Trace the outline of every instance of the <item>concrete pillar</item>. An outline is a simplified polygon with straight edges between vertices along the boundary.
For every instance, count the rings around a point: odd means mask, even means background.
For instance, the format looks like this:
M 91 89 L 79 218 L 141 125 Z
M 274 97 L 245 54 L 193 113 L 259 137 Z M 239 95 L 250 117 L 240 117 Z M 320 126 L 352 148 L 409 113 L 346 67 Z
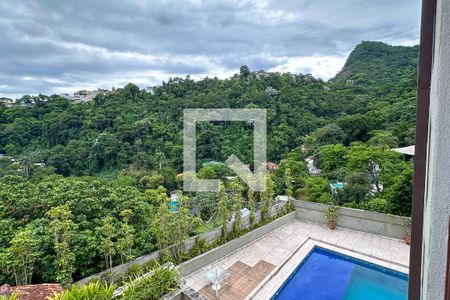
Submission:
M 429 142 L 428 147 L 427 177 L 425 197 L 423 240 L 422 299 L 439 300 L 444 299 L 446 265 L 447 261 L 447 252 L 448 230 L 450 211 L 450 0 L 437 0 L 437 5 L 435 43 L 430 98 Z

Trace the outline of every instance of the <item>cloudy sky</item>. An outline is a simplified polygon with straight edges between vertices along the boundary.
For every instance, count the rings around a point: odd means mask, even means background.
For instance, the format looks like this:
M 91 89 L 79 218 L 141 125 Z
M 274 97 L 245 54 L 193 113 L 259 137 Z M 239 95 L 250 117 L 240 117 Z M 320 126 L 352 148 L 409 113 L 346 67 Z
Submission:
M 349 52 L 362 40 L 377 40 L 397 45 L 413 45 L 418 43 L 419 32 L 420 0 L 292 0 L 216 1 L 98 0 L 0 0 L 0 96 L 17 97 L 24 94 L 71 92 L 78 89 L 110 88 L 132 82 L 144 87 L 157 84 L 169 77 L 191 75 L 195 80 L 207 76 L 227 77 L 237 72 L 241 65 L 246 64 L 253 70 L 261 70 L 300 73 L 310 73 L 325 80 L 335 75 L 343 65 Z

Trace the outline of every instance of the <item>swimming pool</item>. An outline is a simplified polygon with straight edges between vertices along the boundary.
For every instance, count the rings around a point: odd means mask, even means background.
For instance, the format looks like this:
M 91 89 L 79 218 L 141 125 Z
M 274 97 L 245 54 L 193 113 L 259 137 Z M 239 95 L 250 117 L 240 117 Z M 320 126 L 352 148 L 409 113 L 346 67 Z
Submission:
M 321 247 L 315 246 L 280 288 L 272 298 L 278 300 L 302 299 L 313 300 L 353 300 L 357 299 L 372 300 L 396 300 L 407 299 L 408 276 L 405 274 L 335 252 Z

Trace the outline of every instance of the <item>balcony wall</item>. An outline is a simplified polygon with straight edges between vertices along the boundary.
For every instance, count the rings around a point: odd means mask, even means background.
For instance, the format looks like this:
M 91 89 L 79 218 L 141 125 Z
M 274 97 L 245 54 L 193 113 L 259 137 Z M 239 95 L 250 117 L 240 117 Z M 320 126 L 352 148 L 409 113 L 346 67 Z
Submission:
M 394 238 L 403 239 L 406 234 L 406 226 L 401 224 L 407 224 L 409 218 L 356 209 L 348 208 L 339 208 L 338 213 L 337 226 L 353 230 L 366 232 Z M 328 223 L 324 216 L 329 206 L 325 204 L 311 202 L 300 200 L 293 200 L 293 203 L 296 210 L 296 215 L 297 219 L 307 221 L 319 223 Z

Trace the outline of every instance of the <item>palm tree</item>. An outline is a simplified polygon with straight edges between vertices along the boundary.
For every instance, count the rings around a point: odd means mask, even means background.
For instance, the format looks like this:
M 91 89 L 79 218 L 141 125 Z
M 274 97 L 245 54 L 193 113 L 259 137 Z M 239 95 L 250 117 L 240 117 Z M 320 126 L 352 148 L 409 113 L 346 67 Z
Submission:
M 159 160 L 159 169 L 162 169 L 162 165 L 166 158 L 164 153 L 159 151 L 157 153 L 156 151 L 155 158 L 158 162 Z

